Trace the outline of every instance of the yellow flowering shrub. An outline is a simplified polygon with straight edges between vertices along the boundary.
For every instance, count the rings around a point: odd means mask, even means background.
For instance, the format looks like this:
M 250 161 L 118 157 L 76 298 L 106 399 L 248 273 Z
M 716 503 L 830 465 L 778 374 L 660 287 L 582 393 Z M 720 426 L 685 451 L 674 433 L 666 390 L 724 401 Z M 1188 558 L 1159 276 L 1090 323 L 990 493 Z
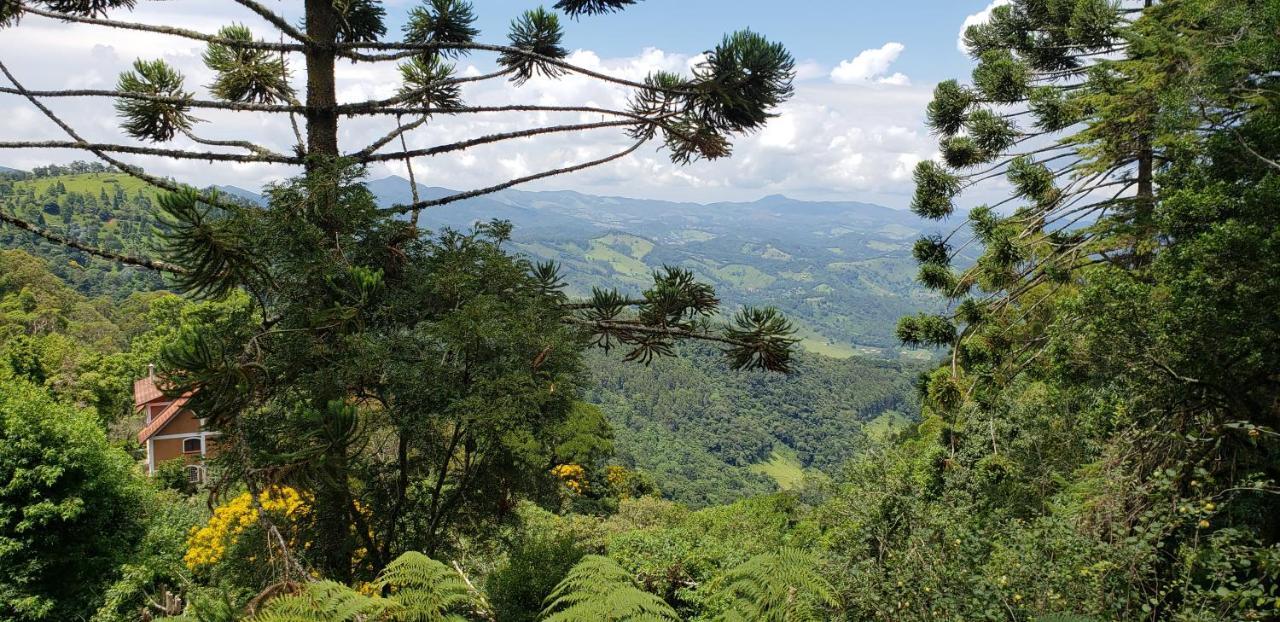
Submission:
M 559 478 L 569 490 L 576 494 L 583 494 L 586 490 L 588 484 L 585 469 L 581 466 L 576 464 L 565 464 L 554 467 L 551 472 L 555 476 Z
M 215 564 L 222 560 L 229 548 L 234 547 L 243 533 L 259 523 L 260 512 L 253 502 L 252 496 L 246 492 L 217 507 L 206 525 L 193 529 L 187 540 L 187 550 L 183 560 L 190 569 L 195 570 Z M 309 511 L 307 503 L 298 491 L 289 487 L 271 487 L 259 494 L 259 502 L 262 509 L 294 522 Z
M 606 468 L 605 474 L 606 480 L 610 486 L 616 489 L 621 489 L 629 477 L 629 472 L 625 467 L 618 465 L 611 465 Z

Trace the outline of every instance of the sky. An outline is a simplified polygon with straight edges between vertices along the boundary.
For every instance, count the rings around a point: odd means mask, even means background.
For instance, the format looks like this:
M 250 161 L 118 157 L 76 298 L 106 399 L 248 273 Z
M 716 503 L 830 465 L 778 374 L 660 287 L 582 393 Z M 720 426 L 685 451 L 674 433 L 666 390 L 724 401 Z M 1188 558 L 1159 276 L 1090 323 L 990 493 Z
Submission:
M 965 24 L 981 20 L 999 0 L 899 0 L 892 2 L 841 0 L 645 0 L 621 13 L 565 21 L 565 47 L 571 50 L 570 63 L 636 80 L 657 69 L 685 72 L 726 34 L 746 27 L 784 44 L 797 60 L 796 93 L 762 131 L 736 139 L 732 158 L 677 167 L 663 151 L 646 147 L 626 159 L 586 171 L 527 184 L 526 190 L 575 190 L 592 194 L 707 202 L 752 200 L 777 193 L 800 199 L 866 201 L 905 209 L 911 196 L 911 171 L 919 160 L 937 157 L 936 141 L 924 125 L 924 109 L 938 80 L 967 77 L 973 66 L 957 40 Z M 201 63 L 202 44 L 170 36 L 68 24 L 28 15 L 18 27 L 0 31 L 0 58 L 29 89 L 110 88 L 135 59 L 162 58 L 185 73 L 187 89 L 204 98 L 213 74 Z M 414 171 L 422 184 L 465 190 L 606 155 L 630 145 L 619 128 L 503 142 L 459 154 L 414 160 Z M 467 86 L 462 95 L 469 104 L 486 105 L 514 104 L 624 106 L 628 91 L 573 74 L 556 80 L 537 78 L 520 87 L 492 81 Z M 210 33 L 229 23 L 244 23 L 265 39 L 280 38 L 266 22 L 230 1 L 142 2 L 133 12 L 112 14 L 113 19 L 179 26 Z M 410 148 L 426 147 L 479 135 L 545 125 L 600 120 L 599 115 L 489 114 L 439 117 L 407 137 Z M 297 171 L 277 165 L 177 162 L 125 157 L 153 172 L 197 185 L 230 184 L 254 190 Z M 287 119 L 279 115 L 201 111 L 197 132 L 205 138 L 254 140 L 284 151 L 292 141 Z M 121 134 L 109 100 L 78 98 L 45 101 L 91 141 L 137 144 Z M 348 101 L 392 96 L 400 84 L 394 63 L 341 65 L 338 76 L 339 100 Z M 66 140 L 66 136 L 21 97 L 0 93 L 0 124 L 5 140 Z M 474 0 L 482 42 L 505 43 L 509 20 L 535 4 L 527 0 Z M 48 163 L 93 158 L 86 152 L 13 150 L 0 153 L 0 165 L 26 169 Z M 343 124 L 340 141 L 345 150 L 355 151 L 387 132 L 390 120 L 360 119 Z M 476 74 L 494 69 L 493 55 L 473 54 L 456 62 L 459 73 Z M 398 34 L 411 1 L 387 0 L 389 34 Z M 263 0 L 266 5 L 296 20 L 300 1 Z M 370 167 L 370 178 L 406 173 L 403 162 Z M 183 138 L 165 147 L 195 148 Z

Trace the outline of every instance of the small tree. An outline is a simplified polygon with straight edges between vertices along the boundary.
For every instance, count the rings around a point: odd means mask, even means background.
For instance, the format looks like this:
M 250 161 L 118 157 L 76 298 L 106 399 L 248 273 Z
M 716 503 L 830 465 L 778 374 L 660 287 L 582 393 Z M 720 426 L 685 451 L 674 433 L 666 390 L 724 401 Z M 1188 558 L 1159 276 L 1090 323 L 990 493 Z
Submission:
M 96 606 L 91 596 L 109 584 L 118 566 L 141 533 L 145 486 L 135 475 L 132 458 L 110 445 L 91 414 L 55 403 L 47 394 L 22 380 L 0 379 L 0 483 L 0 573 L 0 617 L 12 621 L 87 618 Z
M 681 268 L 665 268 L 640 297 L 598 289 L 588 301 L 569 302 L 554 264 L 533 265 L 503 250 L 511 226 L 495 221 L 466 234 L 447 231 L 425 239 L 419 229 L 420 211 L 618 160 L 657 140 L 677 163 L 727 157 L 734 137 L 759 129 L 792 92 L 793 60 L 783 47 L 747 30 L 724 37 L 687 76 L 659 72 L 634 82 L 569 64 L 557 12 L 529 10 L 513 22 L 506 45 L 479 43 L 471 4 L 462 0 L 430 0 L 411 10 L 402 41 L 385 41 L 384 7 L 374 0 L 306 0 L 301 27 L 253 0 L 235 2 L 279 31 L 281 42 L 258 40 L 246 26 L 230 25 L 214 33 L 114 19 L 135 0 L 9 0 L 0 5 L 0 26 L 13 26 L 23 19 L 52 19 L 127 31 L 158 33 L 207 43 L 204 61 L 215 77 L 206 96 L 197 96 L 179 72 L 161 60 L 139 60 L 121 74 L 116 89 L 43 91 L 27 88 L 3 62 L 0 69 L 12 85 L 0 91 L 22 96 L 60 127 L 69 140 L 3 142 L 0 148 L 68 148 L 85 150 L 122 171 L 168 191 L 160 200 L 168 240 L 158 259 L 95 247 L 3 212 L 0 220 L 49 240 L 125 264 L 167 272 L 182 291 L 208 298 L 246 291 L 255 320 L 184 332 L 165 356 L 173 392 L 194 392 L 192 407 L 223 431 L 225 482 L 247 483 L 251 490 L 286 479 L 312 494 L 316 547 L 304 561 L 284 550 L 286 576 L 306 576 L 300 565 L 314 564 L 336 580 L 372 575 L 406 549 L 436 550 L 458 524 L 474 531 L 509 512 L 515 495 L 537 490 L 552 466 L 554 428 L 571 413 L 580 366 L 576 355 L 585 345 L 623 346 L 634 361 L 670 354 L 678 338 L 718 342 L 737 367 L 788 370 L 792 326 L 773 309 L 742 309 L 724 326 L 712 322 L 720 307 L 714 291 Z M 607 128 L 623 130 L 631 145 L 610 155 L 435 199 L 419 198 L 411 161 L 514 139 Z M 301 168 L 302 176 L 268 190 L 269 209 L 247 208 L 215 194 L 186 188 L 117 159 L 118 153 L 214 162 L 269 163 Z M 630 104 L 621 110 L 589 106 L 470 106 L 461 99 L 464 84 L 503 79 L 518 87 L 535 76 L 554 78 L 571 73 L 631 89 Z M 605 121 L 554 125 L 489 135 L 423 149 L 407 149 L 404 134 L 443 118 L 484 113 L 604 115 Z M 113 100 L 124 134 L 146 144 L 185 139 L 199 148 L 89 142 L 43 103 L 59 97 L 98 97 Z M 279 116 L 292 124 L 295 142 L 285 148 L 242 140 L 214 140 L 201 135 L 198 111 L 222 110 Z M 340 104 L 335 93 L 335 67 L 347 63 L 398 63 L 404 82 L 397 96 Z M 415 196 L 412 202 L 380 210 L 359 181 L 367 164 L 404 160 Z M 387 119 L 390 127 L 380 139 L 353 149 L 339 145 L 340 124 L 356 116 Z M 635 0 L 561 0 L 555 7 L 572 18 L 621 10 Z M 452 59 L 475 52 L 496 53 L 498 70 L 479 76 L 457 76 Z

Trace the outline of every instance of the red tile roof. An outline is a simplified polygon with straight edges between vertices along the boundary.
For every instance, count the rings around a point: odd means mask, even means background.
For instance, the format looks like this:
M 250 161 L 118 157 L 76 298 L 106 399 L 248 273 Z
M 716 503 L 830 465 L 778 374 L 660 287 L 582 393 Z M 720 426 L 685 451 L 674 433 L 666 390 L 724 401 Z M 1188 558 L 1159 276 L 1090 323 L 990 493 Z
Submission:
M 138 443 L 144 443 L 159 432 L 183 410 L 191 395 L 189 394 L 184 394 L 165 408 L 161 413 L 153 418 L 151 422 L 142 430 L 138 433 Z
M 149 376 L 136 380 L 133 387 L 134 397 L 134 403 L 135 409 L 140 409 L 143 405 L 164 397 L 163 393 L 156 385 L 153 379 Z

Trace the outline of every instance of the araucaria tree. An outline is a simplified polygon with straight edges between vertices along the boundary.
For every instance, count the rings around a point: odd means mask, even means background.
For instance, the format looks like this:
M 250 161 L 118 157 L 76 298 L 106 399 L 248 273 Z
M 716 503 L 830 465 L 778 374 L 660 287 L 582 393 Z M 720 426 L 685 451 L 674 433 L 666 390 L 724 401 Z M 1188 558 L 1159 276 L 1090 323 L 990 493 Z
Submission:
M 305 0 L 301 22 L 293 22 L 254 0 L 234 0 L 248 15 L 279 31 L 278 40 L 264 40 L 234 23 L 214 32 L 121 20 L 135 0 L 3 0 L 0 27 L 13 28 L 28 20 L 58 20 L 121 31 L 154 33 L 204 42 L 204 62 L 215 77 L 203 94 L 163 60 L 138 59 L 110 90 L 41 90 L 3 61 L 4 93 L 24 98 L 66 134 L 48 141 L 0 142 L 0 148 L 67 148 L 88 151 L 112 166 L 166 190 L 160 201 L 167 242 L 156 258 L 113 253 L 1 213 L 3 223 L 107 259 L 170 274 L 178 289 L 200 297 L 236 296 L 245 300 L 242 321 L 216 330 L 189 331 L 167 353 L 164 368 L 172 393 L 193 393 L 191 407 L 224 432 L 221 481 L 253 490 L 286 483 L 306 491 L 310 544 L 293 547 L 277 536 L 282 572 L 295 577 L 314 567 L 333 579 L 369 578 L 405 550 L 437 552 L 508 513 L 517 498 L 547 490 L 552 467 L 598 457 L 564 454 L 574 436 L 599 434 L 599 412 L 574 407 L 581 347 L 622 347 L 633 360 L 669 354 L 676 339 L 705 339 L 721 345 L 736 367 L 787 370 L 792 327 L 773 309 L 743 309 L 721 325 L 715 292 L 681 268 L 657 272 L 652 289 L 635 296 L 598 290 L 589 301 L 567 301 L 555 265 L 534 265 L 502 249 L 511 227 L 496 221 L 467 232 L 419 232 L 419 213 L 510 186 L 610 163 L 656 141 L 676 163 L 729 156 L 732 138 L 761 128 L 792 91 L 793 60 L 783 47 L 747 30 L 724 37 L 688 75 L 656 73 L 639 82 L 609 76 L 567 63 L 560 20 L 622 10 L 634 0 L 560 0 L 553 10 L 533 9 L 513 20 L 505 44 L 480 43 L 471 4 L 462 0 L 427 0 L 410 11 L 401 41 L 388 40 L 384 7 L 375 0 Z M 608 129 L 624 133 L 629 145 L 615 153 L 460 193 L 379 209 L 360 181 L 364 165 L 402 160 L 412 172 L 412 158 L 462 153 L 473 147 L 521 138 Z M 120 154 L 226 163 L 268 163 L 300 167 L 300 176 L 267 189 L 269 207 L 260 210 L 150 174 Z M 506 80 L 515 88 L 536 77 L 553 78 L 572 73 L 631 89 L 630 105 L 617 109 L 588 106 L 473 106 L 463 101 L 465 84 Z M 483 114 L 563 117 L 590 114 L 604 120 L 533 127 L 419 149 L 407 149 L 404 134 L 451 117 Z M 202 137 L 200 113 L 214 110 L 273 116 L 293 128 L 295 143 L 287 147 Z M 45 104 L 66 96 L 111 99 L 130 142 L 92 143 Z M 398 94 L 384 99 L 341 103 L 335 90 L 335 69 L 348 63 L 398 63 L 404 82 Z M 367 145 L 340 145 L 341 125 L 355 117 L 385 119 L 388 131 Z M 496 54 L 496 70 L 485 75 L 458 76 L 453 59 L 472 53 Z
M 846 561 L 859 619 L 1049 619 L 1044 614 L 1071 611 L 1102 620 L 1260 620 L 1277 618 L 1280 495 L 1277 427 L 1280 410 L 1280 290 L 1274 277 L 1280 257 L 1280 72 L 1280 4 L 1270 0 L 1011 0 L 964 36 L 977 62 L 971 83 L 943 82 L 926 112 L 941 140 L 940 159 L 917 168 L 914 209 L 924 217 L 946 218 L 961 192 L 986 179 L 1004 175 L 1011 190 L 1000 203 L 973 208 L 965 223 L 984 252 L 972 266 L 951 267 L 960 236 L 922 238 L 915 247 L 922 282 L 954 300 L 949 314 L 906 317 L 898 328 L 903 341 L 948 347 L 952 356 L 926 379 L 919 437 L 902 447 L 903 462 L 863 462 L 858 481 L 835 507 L 847 530 L 831 538 Z M 936 582 L 907 599 L 900 597 L 902 581 Z

